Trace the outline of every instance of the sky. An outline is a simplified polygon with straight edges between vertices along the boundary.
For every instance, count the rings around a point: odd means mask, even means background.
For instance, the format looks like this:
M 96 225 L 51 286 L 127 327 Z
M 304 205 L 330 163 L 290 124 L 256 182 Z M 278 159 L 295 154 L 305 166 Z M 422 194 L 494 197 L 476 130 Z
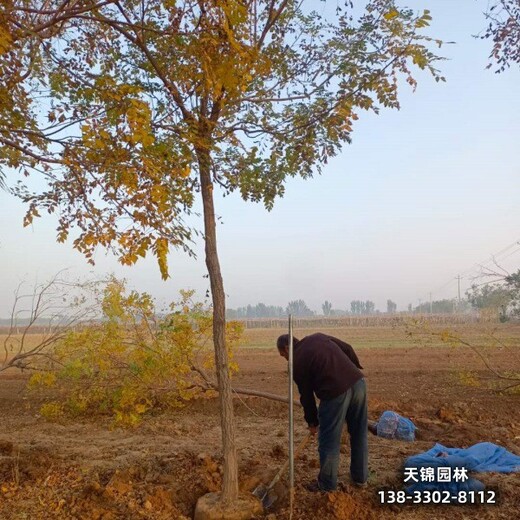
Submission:
M 441 47 L 446 60 L 439 65 L 448 82 L 439 84 L 425 74 L 418 74 L 419 84 L 415 92 L 405 87 L 401 92 L 401 110 L 383 110 L 379 115 L 362 114 L 354 127 L 353 142 L 325 167 L 322 175 L 309 180 L 288 179 L 285 194 L 268 213 L 262 205 L 242 201 L 238 194 L 216 198 L 216 210 L 222 220 L 218 227 L 219 252 L 228 307 L 234 308 L 260 302 L 285 307 L 290 300 L 303 299 L 311 309 L 321 312 L 321 304 L 328 299 L 336 309 L 348 309 L 353 299 L 371 300 L 384 312 L 388 298 L 396 302 L 399 310 L 426 300 L 457 297 L 457 277 L 460 273 L 462 294 L 474 282 L 482 263 L 491 265 L 492 256 L 510 272 L 520 268 L 520 71 L 517 67 L 498 75 L 486 68 L 491 42 L 472 37 L 484 28 L 487 0 L 409 0 L 407 5 L 415 9 L 430 8 L 433 19 L 429 33 L 454 44 Z M 196 244 L 197 260 L 175 251 L 170 256 L 171 279 L 163 281 L 152 256 L 131 267 L 122 267 L 113 256 L 100 249 L 96 254 L 94 268 L 69 243 L 56 244 L 56 219 L 47 215 L 23 229 L 24 208 L 20 201 L 0 190 L 0 318 L 9 316 L 15 289 L 22 281 L 28 286 L 47 280 L 60 270 L 67 269 L 69 277 L 98 277 L 111 273 L 127 280 L 129 287 L 152 294 L 160 304 L 177 299 L 179 289 L 194 288 L 202 300 L 209 286 L 201 243 Z M 201 229 L 202 220 L 194 222 Z

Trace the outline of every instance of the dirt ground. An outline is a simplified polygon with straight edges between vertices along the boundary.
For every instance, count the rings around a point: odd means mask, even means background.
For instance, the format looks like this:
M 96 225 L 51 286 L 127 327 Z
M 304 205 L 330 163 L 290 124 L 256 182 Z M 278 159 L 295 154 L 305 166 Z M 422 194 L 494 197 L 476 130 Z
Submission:
M 107 418 L 78 421 L 47 422 L 37 413 L 43 400 L 24 390 L 26 376 L 10 373 L 0 377 L 0 520 L 68 519 L 124 520 L 143 519 L 158 520 L 192 518 L 196 500 L 201 494 L 219 489 L 221 480 L 220 428 L 216 399 L 195 401 L 182 410 L 153 416 L 134 430 L 111 429 Z M 311 443 L 296 463 L 296 494 L 295 519 L 474 519 L 517 519 L 520 511 L 520 474 L 478 473 L 477 478 L 498 491 L 498 506 L 379 506 L 377 491 L 382 488 L 402 489 L 402 464 L 406 457 L 431 448 L 436 442 L 455 447 L 467 447 L 480 441 L 491 441 L 520 455 L 520 393 L 500 395 L 484 386 L 472 386 L 460 375 L 463 369 L 485 379 L 489 377 L 477 356 L 466 349 L 412 347 L 360 348 L 358 353 L 365 370 L 369 392 L 369 418 L 376 420 L 383 410 L 394 410 L 412 419 L 420 429 L 420 439 L 413 443 L 387 440 L 369 435 L 369 486 L 363 489 L 348 486 L 348 436 L 343 444 L 340 479 L 343 483 L 342 491 L 326 495 L 315 495 L 301 487 L 316 477 L 318 466 L 316 442 Z M 284 461 L 287 454 L 287 408 L 284 404 L 253 397 L 236 397 L 237 433 L 242 491 L 250 492 L 260 482 L 267 483 Z M 281 394 L 287 391 L 286 363 L 274 350 L 245 348 L 237 354 L 241 372 L 235 377 L 235 385 Z M 288 518 L 288 502 L 284 486 L 278 486 L 279 499 L 274 509 L 261 517 L 271 520 Z M 503 349 L 494 353 L 493 360 L 497 367 L 510 368 L 512 351 Z M 296 442 L 306 435 L 301 410 L 297 409 Z

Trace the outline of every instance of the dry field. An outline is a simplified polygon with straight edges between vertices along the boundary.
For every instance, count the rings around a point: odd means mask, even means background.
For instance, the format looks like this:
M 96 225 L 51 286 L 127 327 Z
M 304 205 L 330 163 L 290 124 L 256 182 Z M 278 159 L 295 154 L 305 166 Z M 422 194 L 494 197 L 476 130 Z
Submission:
M 191 518 L 197 497 L 220 486 L 220 435 L 218 409 L 215 400 L 200 400 L 179 411 L 153 416 L 134 430 L 111 429 L 109 419 L 98 416 L 89 420 L 49 423 L 39 416 L 38 410 L 45 398 L 25 391 L 26 375 L 12 372 L 0 376 L 0 520 L 75 519 L 114 520 Z M 428 346 L 417 345 L 399 329 L 365 328 L 337 328 L 326 331 L 354 344 L 364 367 L 369 391 L 369 417 L 375 421 L 383 410 L 394 410 L 414 420 L 421 430 L 420 439 L 412 444 L 369 436 L 370 476 L 368 489 L 348 488 L 348 437 L 343 448 L 340 479 L 345 482 L 346 490 L 327 495 L 315 495 L 304 490 L 301 485 L 315 478 L 318 466 L 316 444 L 310 444 L 296 464 L 297 491 L 294 519 L 474 519 L 516 519 L 520 510 L 520 473 L 508 475 L 483 473 L 475 476 L 499 491 L 498 506 L 379 506 L 377 491 L 380 487 L 402 488 L 401 465 L 407 456 L 429 449 L 436 442 L 455 447 L 466 447 L 480 441 L 492 441 L 520 455 L 520 393 L 500 395 L 491 388 L 493 381 L 477 355 L 464 347 L 441 347 L 438 341 Z M 286 458 L 287 409 L 283 404 L 252 397 L 236 397 L 236 408 L 242 489 L 248 491 L 273 476 Z M 246 330 L 244 344 L 237 354 L 241 369 L 235 378 L 236 385 L 281 394 L 287 391 L 286 364 L 273 347 L 276 336 L 286 331 L 273 329 Z M 519 369 L 520 326 L 504 325 L 495 330 L 503 346 L 489 351 L 494 367 L 507 370 Z M 489 329 L 474 325 L 461 328 L 465 337 L 478 344 L 489 342 Z M 289 518 L 282 486 L 277 507 L 263 517 L 271 520 Z M 297 442 L 306 433 L 301 413 L 297 410 Z M 470 372 L 482 381 L 479 386 L 471 386 L 461 372 Z M 306 329 L 294 333 L 301 336 L 313 332 Z
M 412 338 L 406 334 L 407 330 L 416 331 L 412 326 L 407 327 L 403 326 L 388 327 L 372 326 L 374 327 L 333 327 L 325 329 L 317 329 L 307 328 L 294 330 L 295 337 L 301 338 L 312 333 L 321 331 L 338 337 L 352 344 L 356 350 L 360 348 L 381 348 L 422 346 L 426 344 L 415 331 Z M 469 342 L 476 345 L 489 346 L 494 344 L 492 337 L 496 338 L 506 345 L 511 347 L 520 346 L 520 324 L 503 324 L 497 325 L 475 324 L 463 325 L 447 325 L 431 327 L 432 332 L 440 332 L 446 329 L 454 332 Z M 265 328 L 261 329 L 245 329 L 244 340 L 244 345 L 253 348 L 264 348 L 271 349 L 275 346 L 277 337 L 287 332 L 286 329 Z M 427 345 L 433 347 L 441 347 L 446 346 L 439 338 L 431 338 Z

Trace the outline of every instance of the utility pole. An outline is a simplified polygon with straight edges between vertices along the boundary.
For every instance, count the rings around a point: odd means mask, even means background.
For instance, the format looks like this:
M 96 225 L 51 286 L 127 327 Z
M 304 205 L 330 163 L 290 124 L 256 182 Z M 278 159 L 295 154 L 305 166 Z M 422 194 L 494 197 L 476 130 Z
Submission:
M 432 301 L 432 294 L 430 291 L 429 295 L 430 303 L 430 314 L 434 313 L 433 312 Z
M 460 308 L 461 299 L 460 294 L 460 282 L 461 278 L 460 273 L 457 277 L 458 283 L 458 304 L 457 309 L 459 312 Z

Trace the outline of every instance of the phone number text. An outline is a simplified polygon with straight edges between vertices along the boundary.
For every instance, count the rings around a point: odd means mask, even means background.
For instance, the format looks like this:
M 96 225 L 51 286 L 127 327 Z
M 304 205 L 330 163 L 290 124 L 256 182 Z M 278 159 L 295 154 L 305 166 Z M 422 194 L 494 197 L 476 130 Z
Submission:
M 379 503 L 384 504 L 463 504 L 496 504 L 496 492 L 492 490 L 478 491 L 459 491 L 455 493 L 448 491 L 431 491 L 427 490 L 408 493 L 403 490 L 396 491 L 394 490 L 378 490 Z

